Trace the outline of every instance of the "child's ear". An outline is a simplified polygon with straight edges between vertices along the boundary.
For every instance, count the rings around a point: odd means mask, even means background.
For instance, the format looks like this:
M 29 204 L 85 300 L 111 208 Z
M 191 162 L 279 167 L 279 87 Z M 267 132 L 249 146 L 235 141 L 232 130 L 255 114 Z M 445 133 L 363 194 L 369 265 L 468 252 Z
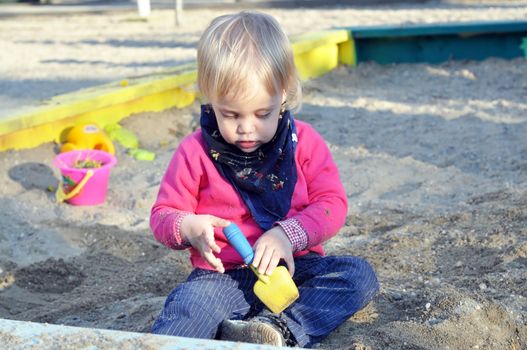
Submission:
M 281 119 L 284 114 L 285 114 L 286 110 L 286 100 L 284 99 L 281 105 L 279 115 Z

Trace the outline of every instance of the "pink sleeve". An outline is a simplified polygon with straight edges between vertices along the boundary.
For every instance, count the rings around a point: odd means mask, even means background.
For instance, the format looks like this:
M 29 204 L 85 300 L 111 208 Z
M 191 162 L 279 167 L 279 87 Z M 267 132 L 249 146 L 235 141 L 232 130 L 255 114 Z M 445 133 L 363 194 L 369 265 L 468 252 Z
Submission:
M 307 126 L 299 136 L 298 153 L 298 166 L 305 176 L 308 193 L 309 205 L 292 217 L 298 221 L 296 235 L 307 235 L 304 249 L 321 244 L 335 235 L 344 224 L 347 213 L 347 197 L 336 166 L 329 149 L 322 138 L 311 126 Z M 300 242 L 303 238 L 297 238 Z
M 195 138 L 191 135 L 183 140 L 172 158 L 160 184 L 160 187 L 156 201 L 152 208 L 150 218 L 150 227 L 156 239 L 163 244 L 173 249 L 184 249 L 191 246 L 185 242 L 182 242 L 180 232 L 180 225 L 184 217 L 188 215 L 193 214 L 197 205 L 197 199 L 201 174 L 200 176 L 199 166 L 193 166 L 193 160 L 190 155 L 198 153 L 196 147 L 201 147 Z

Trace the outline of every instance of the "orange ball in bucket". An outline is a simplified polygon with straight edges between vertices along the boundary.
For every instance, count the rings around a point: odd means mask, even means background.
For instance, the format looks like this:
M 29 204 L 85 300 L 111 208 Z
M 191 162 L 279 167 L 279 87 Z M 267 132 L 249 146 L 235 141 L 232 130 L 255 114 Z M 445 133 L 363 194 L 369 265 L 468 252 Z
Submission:
M 73 205 L 96 205 L 105 202 L 111 168 L 117 163 L 117 159 L 111 154 L 107 152 L 99 150 L 75 150 L 58 154 L 54 159 L 54 164 L 59 168 L 62 178 L 57 189 L 56 196 L 58 202 L 65 201 Z

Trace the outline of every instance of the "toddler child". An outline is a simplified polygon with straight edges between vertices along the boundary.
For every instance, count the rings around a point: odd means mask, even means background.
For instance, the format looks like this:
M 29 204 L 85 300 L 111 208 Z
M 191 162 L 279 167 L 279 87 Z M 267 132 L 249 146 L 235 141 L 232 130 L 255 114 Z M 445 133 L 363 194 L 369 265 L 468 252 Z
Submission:
M 155 238 L 170 248 L 178 250 L 189 249 L 193 270 L 186 281 L 175 288 L 168 296 L 163 309 L 151 330 L 158 334 L 261 343 L 283 346 L 313 347 L 370 301 L 379 288 L 374 270 L 364 259 L 351 256 L 324 256 L 322 243 L 334 236 L 344 223 L 347 210 L 347 198 L 336 167 L 329 150 L 321 136 L 307 123 L 294 120 L 292 113 L 300 106 L 301 90 L 294 62 L 290 42 L 275 19 L 263 13 L 245 11 L 215 18 L 203 34 L 198 45 L 198 87 L 208 103 L 201 108 L 200 129 L 183 139 L 175 153 L 161 182 L 157 199 L 152 209 L 150 221 Z M 256 277 L 229 243 L 221 230 L 232 222 L 238 225 L 254 249 L 255 255 L 252 264 L 260 273 L 271 274 L 278 264 L 285 263 L 299 290 L 300 298 L 280 314 L 273 314 L 257 299 L 252 290 Z

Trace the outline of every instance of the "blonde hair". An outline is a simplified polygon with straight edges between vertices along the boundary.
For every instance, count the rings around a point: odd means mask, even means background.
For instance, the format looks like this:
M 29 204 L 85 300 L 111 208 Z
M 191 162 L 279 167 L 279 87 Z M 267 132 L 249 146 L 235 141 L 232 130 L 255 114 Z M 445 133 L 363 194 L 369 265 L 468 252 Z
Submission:
M 301 87 L 296 68 L 290 42 L 278 23 L 272 16 L 263 13 L 252 11 L 243 11 L 235 14 L 225 15 L 215 18 L 202 35 L 198 44 L 198 88 L 207 99 L 222 98 L 228 95 L 237 96 L 244 93 L 252 77 L 258 78 L 266 87 L 270 94 L 286 93 L 286 108 L 296 111 L 301 107 Z

